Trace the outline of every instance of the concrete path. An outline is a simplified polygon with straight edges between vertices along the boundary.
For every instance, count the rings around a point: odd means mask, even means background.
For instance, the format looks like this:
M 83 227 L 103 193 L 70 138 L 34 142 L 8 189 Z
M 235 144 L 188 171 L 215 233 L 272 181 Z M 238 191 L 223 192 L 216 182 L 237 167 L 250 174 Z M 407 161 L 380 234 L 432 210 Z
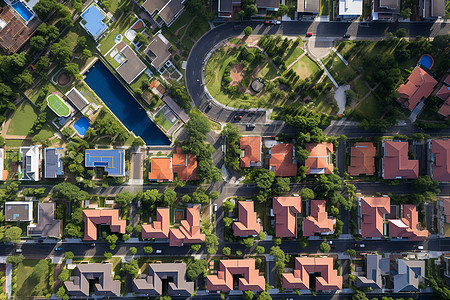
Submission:
M 293 62 L 285 69 L 288 70 L 303 57 L 306 53 L 305 51 L 304 53 L 303 53 Z
M 319 58 L 318 60 L 317 60 L 319 64 L 323 69 L 332 82 L 337 89 L 339 87 L 337 83 L 329 72 L 325 66 L 321 61 Z
M 346 98 L 345 91 L 349 89 L 350 89 L 350 85 L 346 84 L 345 85 L 339 86 L 335 93 L 334 97 L 338 105 L 339 109 L 338 114 L 342 114 L 344 112 L 346 104 Z
M 332 49 L 337 55 L 346 66 L 348 66 L 348 63 L 338 51 L 333 47 Z
M 8 299 L 12 298 L 11 297 L 12 289 L 11 291 L 12 279 L 12 265 L 10 264 L 6 264 L 6 284 L 6 294 L 8 295 Z
M 308 53 L 313 57 L 317 59 L 321 59 L 324 58 L 330 53 L 332 45 L 332 41 L 330 40 L 312 38 L 308 40 L 307 45 Z

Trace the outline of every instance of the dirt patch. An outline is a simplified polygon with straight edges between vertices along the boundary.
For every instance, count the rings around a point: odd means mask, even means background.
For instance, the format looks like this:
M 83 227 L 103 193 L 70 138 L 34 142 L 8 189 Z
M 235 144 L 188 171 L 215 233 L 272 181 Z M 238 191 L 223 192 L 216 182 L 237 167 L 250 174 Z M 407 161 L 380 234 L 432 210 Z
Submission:
M 57 82 L 60 86 L 64 86 L 68 84 L 71 80 L 70 76 L 65 72 L 63 71 L 61 71 L 58 76 L 57 81 Z
M 239 85 L 243 78 L 243 74 L 242 74 L 244 67 L 245 66 L 241 63 L 234 65 L 231 68 L 230 72 L 230 76 L 232 80 L 231 85 Z
M 137 30 L 141 28 L 143 25 L 142 21 L 138 21 L 132 28 L 133 30 Z

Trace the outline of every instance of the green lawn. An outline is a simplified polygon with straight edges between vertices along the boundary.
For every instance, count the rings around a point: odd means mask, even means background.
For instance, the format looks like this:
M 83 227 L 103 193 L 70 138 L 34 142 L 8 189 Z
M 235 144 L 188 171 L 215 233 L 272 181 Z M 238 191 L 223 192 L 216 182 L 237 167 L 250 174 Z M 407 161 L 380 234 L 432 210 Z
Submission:
M 305 79 L 313 75 L 320 70 L 316 63 L 310 58 L 307 56 L 303 56 L 297 63 L 296 62 L 292 68 L 298 75 L 299 75 L 300 79 Z
M 13 148 L 17 148 L 22 146 L 23 142 L 23 140 L 6 140 L 5 143 L 7 147 Z
M 34 109 L 28 102 L 24 101 L 17 109 L 13 116 L 8 128 L 7 135 L 27 135 L 32 127 L 34 122 L 37 118 L 37 113 Z
M 356 79 L 358 80 L 352 81 L 351 89 L 357 94 L 357 99 L 360 99 L 366 95 L 369 91 L 369 90 L 365 83 L 364 84 L 364 79 L 360 77 L 360 78 Z
M 383 110 L 381 109 L 380 108 L 380 104 L 378 99 L 372 94 L 370 94 L 364 101 L 360 102 L 356 108 L 356 110 L 362 114 L 365 118 L 372 119 L 380 118 Z
M 173 123 L 166 118 L 163 113 L 163 110 L 160 110 L 155 116 L 155 122 L 165 129 L 167 131 L 172 127 Z
M 111 65 L 114 69 L 118 68 L 120 64 L 113 58 L 115 57 L 111 57 L 110 53 L 104 56 L 106 59 Z
M 330 0 L 321 0 L 320 2 L 320 6 L 319 15 L 324 16 L 326 16 L 330 14 L 331 6 Z
M 225 50 L 222 48 L 213 53 L 209 59 L 206 67 L 205 74 L 205 82 L 210 93 L 214 98 L 221 90 L 221 79 L 223 75 L 225 68 L 229 63 L 237 58 L 237 54 L 233 55 L 227 54 Z
M 17 279 L 16 283 L 17 285 L 17 289 L 15 292 L 15 296 L 20 299 L 29 298 L 33 296 L 45 296 L 48 286 L 48 279 L 49 275 L 48 271 L 44 274 L 40 274 L 39 278 L 31 276 L 33 272 L 33 268 L 40 262 L 36 259 L 26 259 L 17 266 Z M 49 266 L 48 270 L 52 269 Z
M 274 79 L 277 75 L 277 71 L 270 62 L 267 62 L 265 66 L 261 70 L 258 74 L 258 76 L 266 80 L 270 80 Z
M 108 35 L 100 40 L 100 44 L 99 48 L 100 52 L 104 55 L 108 51 L 115 45 L 114 41 L 116 36 L 120 33 L 123 37 L 123 41 L 128 42 L 126 43 L 130 42 L 125 38 L 124 34 L 125 32 L 137 19 L 136 15 L 132 13 L 125 17 L 122 17 L 118 22 L 114 23 L 110 26 L 110 28 L 114 28 Z
M 148 76 L 144 71 L 130 86 L 133 91 L 136 92 L 137 92 L 137 89 L 141 89 L 142 83 L 145 81 L 149 82 L 149 78 Z
M 323 62 L 326 67 L 336 81 L 337 81 L 338 85 L 341 85 L 349 82 L 357 76 L 357 72 L 354 71 L 350 66 L 346 66 L 342 61 L 337 55 L 336 53 L 332 52 Z
M 304 51 L 303 50 L 299 48 L 294 48 L 296 49 L 291 49 L 286 56 L 285 65 L 288 66 L 294 62 L 298 57 L 304 53 Z
M 233 37 L 234 38 L 230 38 L 228 41 L 233 44 L 237 44 L 240 40 L 239 38 Z
M 77 23 L 72 26 L 65 36 L 63 40 L 67 43 L 71 51 L 73 51 L 77 45 L 77 41 L 78 37 L 84 36 L 86 39 L 86 44 L 88 49 L 92 51 L 95 51 L 97 45 L 93 38 L 89 35 L 87 33 L 83 27 L 82 29 L 81 24 Z M 81 49 L 77 51 L 81 52 Z

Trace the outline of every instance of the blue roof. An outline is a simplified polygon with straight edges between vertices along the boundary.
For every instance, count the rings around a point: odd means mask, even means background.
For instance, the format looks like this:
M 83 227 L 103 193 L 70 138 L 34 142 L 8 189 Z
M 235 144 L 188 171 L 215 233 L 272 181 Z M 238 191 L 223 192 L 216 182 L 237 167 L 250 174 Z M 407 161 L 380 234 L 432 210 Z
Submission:
M 82 15 L 81 17 L 86 21 L 86 24 L 84 24 L 85 29 L 96 39 L 105 31 L 106 31 L 108 27 L 107 26 L 103 21 L 105 17 L 100 11 L 98 7 L 94 5 L 93 5 L 87 9 Z
M 125 150 L 121 149 L 100 150 L 100 149 L 85 150 L 85 167 L 104 167 L 109 176 L 125 176 L 124 168 L 125 166 Z

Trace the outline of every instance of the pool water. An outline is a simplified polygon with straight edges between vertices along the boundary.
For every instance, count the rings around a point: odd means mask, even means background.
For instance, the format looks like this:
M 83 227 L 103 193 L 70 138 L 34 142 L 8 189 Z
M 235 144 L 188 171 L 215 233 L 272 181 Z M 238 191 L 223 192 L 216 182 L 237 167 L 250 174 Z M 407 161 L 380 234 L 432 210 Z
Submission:
M 146 112 L 125 88 L 121 83 L 107 68 L 102 62 L 97 62 L 89 70 L 86 74 L 85 81 L 89 86 L 103 101 L 115 115 L 125 126 L 137 136 L 141 137 L 147 145 L 169 145 L 170 141 L 166 135 L 156 126 L 148 116 Z
M 31 19 L 33 15 L 30 11 L 30 10 L 26 8 L 22 2 L 19 1 L 12 5 L 12 6 L 17 12 L 20 16 L 22 16 L 25 21 L 27 22 Z
M 419 63 L 421 65 L 430 70 L 433 65 L 434 64 L 433 59 L 430 55 L 426 54 L 420 58 Z
M 75 122 L 73 126 L 79 135 L 84 136 L 90 126 L 89 120 L 87 118 L 83 117 L 81 118 Z

